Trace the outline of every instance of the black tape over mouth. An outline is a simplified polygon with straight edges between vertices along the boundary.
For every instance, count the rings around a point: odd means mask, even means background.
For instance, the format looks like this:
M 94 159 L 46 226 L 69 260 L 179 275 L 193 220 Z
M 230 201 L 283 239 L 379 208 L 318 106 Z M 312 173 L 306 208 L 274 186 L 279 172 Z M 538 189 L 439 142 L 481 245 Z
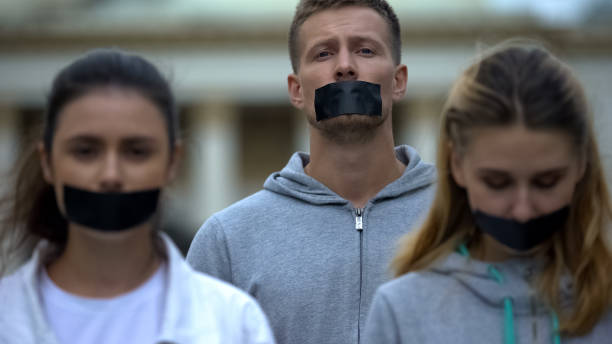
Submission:
M 517 251 L 526 251 L 542 243 L 551 237 L 555 233 L 563 229 L 570 212 L 570 206 L 565 206 L 553 212 L 522 223 L 514 220 L 506 219 L 484 213 L 480 211 L 474 211 L 473 214 L 476 225 L 484 232 L 490 235 L 499 242 Z
M 158 203 L 160 189 L 155 189 L 133 192 L 113 192 L 105 193 L 89 191 L 65 185 L 64 186 L 64 201 L 67 220 L 83 226 L 101 231 L 119 231 L 131 228 L 145 222 L 155 213 Z
M 380 85 L 362 81 L 344 81 L 328 84 L 315 90 L 315 104 L 316 120 L 320 121 L 347 114 L 355 114 L 378 117 L 382 116 L 382 101 L 380 91 Z

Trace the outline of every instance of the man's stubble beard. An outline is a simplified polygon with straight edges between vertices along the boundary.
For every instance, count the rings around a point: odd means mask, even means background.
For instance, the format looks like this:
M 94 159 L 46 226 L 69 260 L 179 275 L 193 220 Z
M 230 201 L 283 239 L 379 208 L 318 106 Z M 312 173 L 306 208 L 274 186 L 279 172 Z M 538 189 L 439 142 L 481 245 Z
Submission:
M 388 116 L 372 116 L 357 114 L 351 114 L 349 115 L 343 115 L 333 118 L 321 121 L 316 121 L 312 116 L 307 116 L 310 125 L 321 132 L 322 136 L 335 143 L 340 145 L 353 144 L 364 144 L 370 142 L 374 137 L 378 129 L 388 118 Z

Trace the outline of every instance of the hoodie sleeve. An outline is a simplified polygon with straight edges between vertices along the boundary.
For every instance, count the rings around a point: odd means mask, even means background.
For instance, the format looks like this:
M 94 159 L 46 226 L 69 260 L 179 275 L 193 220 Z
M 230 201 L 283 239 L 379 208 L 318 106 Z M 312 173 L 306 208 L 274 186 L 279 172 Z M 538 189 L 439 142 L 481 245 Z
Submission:
M 189 264 L 196 270 L 207 274 L 232 284 L 231 263 L 227 246 L 227 240 L 221 224 L 213 214 L 201 227 L 196 234 L 189 248 L 186 259 Z
M 401 344 L 400 337 L 397 321 L 387 298 L 378 290 L 374 296 L 372 304 L 366 323 L 364 334 L 364 344 Z

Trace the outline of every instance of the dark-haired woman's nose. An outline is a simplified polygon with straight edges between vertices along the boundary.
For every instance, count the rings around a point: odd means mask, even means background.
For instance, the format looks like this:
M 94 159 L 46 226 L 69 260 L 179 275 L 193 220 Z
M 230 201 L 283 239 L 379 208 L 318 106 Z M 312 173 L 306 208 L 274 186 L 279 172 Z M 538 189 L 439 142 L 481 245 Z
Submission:
M 113 152 L 109 152 L 103 157 L 103 161 L 101 163 L 101 169 L 99 177 L 99 188 L 101 192 L 117 192 L 122 191 L 123 187 L 123 179 L 121 171 L 121 165 L 118 153 Z

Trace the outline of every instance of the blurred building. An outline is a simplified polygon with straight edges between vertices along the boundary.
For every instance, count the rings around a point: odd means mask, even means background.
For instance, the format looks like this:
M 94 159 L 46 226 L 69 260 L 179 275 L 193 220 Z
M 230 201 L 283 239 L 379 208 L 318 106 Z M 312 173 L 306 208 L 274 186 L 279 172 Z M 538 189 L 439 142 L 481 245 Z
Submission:
M 155 63 L 170 79 L 181 105 L 183 133 L 188 151 L 181 178 L 167 195 L 166 227 L 185 248 L 200 225 L 212 213 L 259 189 L 270 172 L 281 169 L 294 150 L 308 151 L 308 133 L 305 118 L 289 104 L 286 88 L 286 77 L 291 71 L 287 50 L 287 33 L 297 0 L 173 0 L 9 0 L 0 3 L 0 170 L 6 171 L 12 166 L 21 148 L 21 139 L 40 121 L 46 94 L 57 71 L 78 56 L 94 47 L 117 47 L 143 54 Z M 609 0 L 555 0 L 529 1 L 479 0 L 445 1 L 390 0 L 401 21 L 403 36 L 403 61 L 410 71 L 407 97 L 393 109 L 396 143 L 412 144 L 430 163 L 434 160 L 439 114 L 450 85 L 477 52 L 486 46 L 511 37 L 535 38 L 544 42 L 573 67 L 584 84 L 595 116 L 604 161 L 612 178 L 612 137 L 605 134 L 612 129 L 612 7 Z

